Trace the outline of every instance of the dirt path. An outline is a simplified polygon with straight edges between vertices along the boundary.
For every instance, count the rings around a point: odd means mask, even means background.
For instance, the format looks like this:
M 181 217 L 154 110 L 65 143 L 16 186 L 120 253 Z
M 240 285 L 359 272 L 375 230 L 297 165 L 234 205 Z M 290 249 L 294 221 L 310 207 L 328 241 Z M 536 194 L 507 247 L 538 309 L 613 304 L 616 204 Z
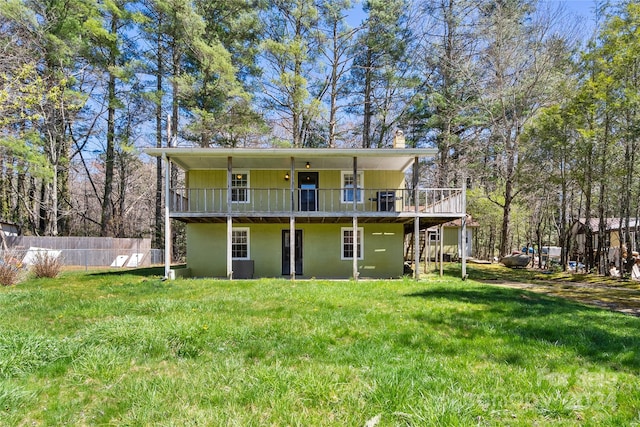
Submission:
M 586 304 L 601 307 L 631 315 L 640 317 L 640 289 L 635 289 L 623 286 L 612 286 L 605 284 L 600 284 L 569 282 L 541 282 L 531 283 L 513 282 L 497 280 L 485 280 L 484 283 L 505 287 L 521 289 L 557 297 L 566 298 Z

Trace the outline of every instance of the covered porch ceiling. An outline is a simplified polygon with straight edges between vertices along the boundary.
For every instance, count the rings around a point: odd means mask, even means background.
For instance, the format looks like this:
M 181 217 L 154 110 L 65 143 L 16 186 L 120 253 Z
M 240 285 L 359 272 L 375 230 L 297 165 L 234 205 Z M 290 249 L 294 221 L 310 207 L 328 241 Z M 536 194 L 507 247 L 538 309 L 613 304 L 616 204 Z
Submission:
M 406 233 L 413 232 L 416 216 L 404 215 L 389 216 L 369 215 L 358 215 L 358 222 L 361 224 L 380 223 L 396 223 L 403 224 Z M 234 223 L 245 224 L 290 224 L 290 216 L 274 214 L 275 215 L 234 215 L 232 219 Z M 352 224 L 353 217 L 346 214 L 342 215 L 325 215 L 295 216 L 295 222 L 299 224 Z M 171 218 L 184 223 L 202 223 L 223 224 L 227 222 L 227 216 L 217 216 L 194 214 L 186 214 L 172 214 Z M 420 229 L 425 229 L 445 223 L 450 222 L 457 218 L 449 217 L 418 216 Z
M 357 170 L 390 170 L 405 171 L 411 166 L 416 158 L 430 158 L 437 155 L 437 149 L 416 149 L 412 148 L 398 149 L 346 149 L 276 148 L 263 149 L 255 148 L 149 148 L 144 150 L 148 155 L 159 157 L 165 155 L 175 164 L 185 171 L 213 169 L 227 169 L 227 158 L 232 157 L 232 168 L 237 169 L 263 169 L 286 170 L 290 169 L 292 157 L 295 170 L 305 169 L 308 161 L 310 170 L 353 170 L 353 159 L 357 158 Z

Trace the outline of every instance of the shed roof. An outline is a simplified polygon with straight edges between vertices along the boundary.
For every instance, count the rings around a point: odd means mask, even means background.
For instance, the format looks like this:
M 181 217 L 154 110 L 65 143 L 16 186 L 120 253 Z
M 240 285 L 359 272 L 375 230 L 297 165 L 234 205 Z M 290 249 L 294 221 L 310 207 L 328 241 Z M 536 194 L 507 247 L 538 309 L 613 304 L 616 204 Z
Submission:
M 604 218 L 604 230 L 620 230 L 622 222 L 622 227 L 626 226 L 625 225 L 624 220 L 621 222 L 620 218 Z M 591 231 L 594 232 L 598 232 L 600 229 L 600 219 L 591 217 L 589 222 Z M 640 227 L 640 218 L 629 218 L 629 228 Z M 585 226 L 587 222 L 585 218 L 580 218 L 579 222 L 581 225 Z

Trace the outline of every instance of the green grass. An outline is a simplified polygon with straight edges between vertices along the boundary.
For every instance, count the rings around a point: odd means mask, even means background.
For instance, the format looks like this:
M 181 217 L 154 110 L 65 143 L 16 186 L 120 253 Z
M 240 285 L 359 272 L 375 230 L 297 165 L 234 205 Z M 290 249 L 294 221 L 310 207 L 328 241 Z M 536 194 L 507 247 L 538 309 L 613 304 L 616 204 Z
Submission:
M 627 313 L 632 313 L 640 317 L 640 282 L 624 279 L 607 277 L 596 274 L 575 274 L 564 272 L 551 272 L 534 269 L 512 269 L 496 264 L 489 265 L 472 265 L 469 269 L 470 276 L 477 280 L 487 283 L 500 284 L 505 284 L 509 286 L 525 288 L 530 291 L 563 298 Z M 460 276 L 460 269 L 453 265 L 449 265 L 446 271 L 448 275 Z
M 68 273 L 57 279 L 35 279 L 0 292 L 0 425 L 204 425 L 261 426 L 266 425 L 361 426 L 378 416 L 378 426 L 472 425 L 640 425 L 640 319 L 516 289 L 506 289 L 450 277 L 426 276 L 423 281 L 290 281 L 270 279 L 251 281 L 182 280 L 163 282 L 151 269 L 116 273 Z

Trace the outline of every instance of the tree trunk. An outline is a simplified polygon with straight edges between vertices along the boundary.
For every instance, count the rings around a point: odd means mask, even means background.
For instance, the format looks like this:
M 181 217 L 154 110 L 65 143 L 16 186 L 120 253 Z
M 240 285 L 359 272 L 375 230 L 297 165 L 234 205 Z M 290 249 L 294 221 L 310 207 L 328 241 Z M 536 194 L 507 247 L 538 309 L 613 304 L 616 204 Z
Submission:
M 162 35 L 158 30 L 157 39 L 157 61 L 156 78 L 157 82 L 156 89 L 157 93 L 156 102 L 156 148 L 162 148 L 163 122 L 162 94 L 163 88 L 163 58 Z M 156 183 L 155 206 L 155 229 L 153 245 L 154 248 L 160 248 L 164 246 L 163 241 L 163 220 L 162 197 L 163 180 L 162 179 L 162 161 L 161 157 L 156 157 Z M 161 27 L 162 23 L 160 20 L 157 27 Z
M 172 83 L 172 103 L 171 132 L 169 136 L 169 140 L 167 146 L 170 147 L 177 144 L 179 119 L 179 88 L 177 80 L 181 73 L 181 54 L 178 45 L 178 41 L 174 39 L 171 46 L 172 56 L 172 72 L 173 76 Z M 178 231 L 178 227 L 174 226 L 171 229 L 171 237 L 172 259 L 175 260 L 179 259 Z M 178 179 L 178 168 L 171 162 L 170 167 L 170 188 L 176 188 Z
M 568 223 L 567 206 L 566 208 L 567 200 L 567 185 L 564 179 L 564 172 L 563 175 L 561 202 L 562 203 L 561 210 L 561 215 L 560 222 L 561 227 L 559 231 L 560 236 L 561 250 L 561 265 L 566 265 L 568 261 L 568 256 L 570 248 L 570 244 L 571 230 Z
M 36 234 L 39 226 L 38 208 L 39 204 L 37 197 L 37 185 L 36 181 L 34 177 L 30 177 L 29 187 L 28 192 L 28 196 L 25 203 L 31 202 L 31 204 L 28 209 L 29 209 L 31 213 L 29 216 L 29 229 L 32 233 Z
M 328 142 L 329 148 L 335 148 L 336 144 L 336 125 L 338 89 L 338 70 L 340 58 L 338 52 L 338 21 L 336 20 L 333 24 L 332 28 L 333 40 L 333 56 L 331 74 L 331 84 L 329 118 L 329 140 Z
M 28 209 L 26 209 L 23 200 L 30 200 L 28 196 L 27 177 L 25 173 L 19 172 L 16 177 L 16 189 L 17 197 L 15 201 L 14 210 L 12 217 L 14 221 L 18 222 L 20 225 L 24 225 L 24 219 L 29 217 L 28 213 Z
M 494 260 L 493 259 L 495 255 L 495 239 L 496 231 L 494 226 L 493 223 L 490 227 L 489 232 L 488 251 L 490 260 Z
M 501 232 L 500 257 L 508 255 L 510 251 L 509 243 L 510 223 L 510 217 L 511 207 L 514 197 L 514 192 L 513 183 L 515 164 L 515 148 L 516 144 L 508 137 L 505 144 L 506 150 L 506 169 L 505 173 L 506 177 L 505 185 L 503 213 Z
M 8 169 L 5 165 L 5 158 L 2 156 L 0 156 L 0 218 L 9 218 L 9 214 L 11 203 L 10 204 L 9 193 L 8 189 L 9 187 L 9 182 Z
M 127 173 L 126 156 L 120 155 L 118 163 L 119 165 L 119 179 L 118 212 L 116 237 L 127 237 L 126 227 L 127 228 L 126 220 L 124 216 L 126 209 L 127 181 Z
M 38 213 L 39 211 L 38 220 L 37 235 L 46 235 L 47 231 L 47 226 L 49 211 L 46 207 L 48 194 L 47 189 L 47 184 L 43 181 L 41 181 L 40 186 L 40 196 L 38 202 Z
M 593 175 L 593 140 L 589 138 L 586 164 L 584 192 L 585 196 L 585 261 L 586 271 L 589 272 L 594 268 L 594 259 L 593 236 L 591 226 L 592 185 Z M 563 270 L 567 268 L 563 265 Z
M 372 55 L 371 48 L 367 47 L 367 52 L 365 68 L 364 96 L 363 117 L 363 125 L 362 144 L 363 148 L 370 148 L 371 144 L 370 138 L 371 136 L 372 106 Z
M 51 213 L 48 222 L 49 222 L 48 227 L 47 235 L 56 236 L 58 235 L 58 230 L 57 226 L 58 222 L 58 171 L 59 165 L 57 161 L 54 164 L 54 171 L 52 175 L 52 180 L 50 196 L 51 198 Z
M 68 235 L 70 225 L 68 211 L 72 208 L 71 201 L 71 197 L 69 185 L 69 169 L 67 165 L 70 155 L 70 148 L 66 133 L 65 128 L 59 138 L 59 145 L 57 183 L 57 197 L 58 201 L 57 208 L 58 212 L 57 225 L 57 235 Z
M 635 261 L 632 253 L 633 249 L 630 228 L 632 192 L 634 176 L 635 155 L 634 146 L 635 141 L 633 129 L 627 131 L 628 135 L 625 139 L 625 155 L 624 159 L 625 171 L 624 181 L 622 190 L 623 196 L 621 221 L 621 227 L 624 220 L 624 234 L 622 228 L 619 230 L 621 243 L 620 251 L 621 255 L 621 265 L 622 263 L 622 243 L 625 243 L 627 256 L 626 261 L 626 273 L 630 273 Z M 634 126 L 633 119 L 634 113 L 630 109 L 626 111 L 626 120 L 627 124 L 630 128 Z M 623 271 L 620 265 L 620 271 Z
M 298 148 L 302 147 L 302 138 L 303 120 L 302 107 L 303 101 L 300 100 L 298 92 L 302 90 L 299 85 L 299 77 L 302 73 L 301 62 L 296 54 L 294 61 L 294 84 L 293 88 L 292 121 L 293 147 Z
M 114 172 L 115 130 L 116 92 L 116 78 L 113 71 L 109 70 L 109 77 L 107 90 L 108 102 L 107 133 L 106 140 L 105 163 L 105 177 L 104 188 L 101 212 L 101 223 L 100 234 L 104 237 L 109 235 L 109 230 L 112 224 L 113 218 L 112 203 L 111 199 L 112 193 Z M 110 49 L 108 64 L 112 67 L 116 67 L 116 46 L 112 46 Z M 114 13 L 111 19 L 111 35 L 115 36 L 117 32 L 118 20 Z

